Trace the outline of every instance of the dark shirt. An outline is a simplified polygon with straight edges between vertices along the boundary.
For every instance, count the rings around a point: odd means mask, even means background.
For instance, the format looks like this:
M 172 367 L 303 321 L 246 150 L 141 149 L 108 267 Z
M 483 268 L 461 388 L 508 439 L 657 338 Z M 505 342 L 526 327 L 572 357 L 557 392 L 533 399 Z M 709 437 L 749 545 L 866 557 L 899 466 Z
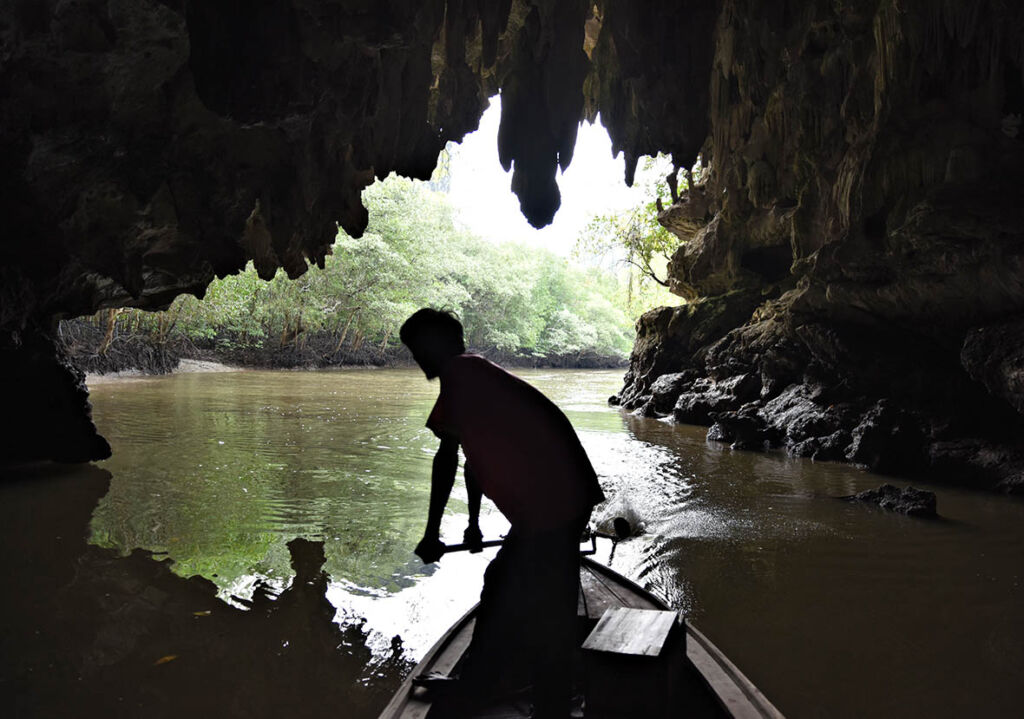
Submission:
M 464 354 L 450 358 L 440 370 L 440 395 L 426 424 L 437 436 L 449 436 L 460 443 L 483 494 L 490 498 L 515 527 L 531 532 L 542 531 L 563 525 L 581 516 L 604 498 L 591 463 L 567 417 L 542 393 L 521 379 L 482 357 Z

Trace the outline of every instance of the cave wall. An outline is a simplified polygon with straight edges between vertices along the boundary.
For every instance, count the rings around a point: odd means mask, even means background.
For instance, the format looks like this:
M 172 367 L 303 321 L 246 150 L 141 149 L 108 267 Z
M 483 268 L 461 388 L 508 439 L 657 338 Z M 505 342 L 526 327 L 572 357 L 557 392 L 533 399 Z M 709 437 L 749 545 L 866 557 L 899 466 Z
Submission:
M 677 320 L 674 336 L 687 335 L 713 307 L 747 314 L 745 320 L 676 358 L 668 368 L 662 358 L 681 345 L 649 315 L 638 324 L 640 336 L 620 402 L 645 413 L 712 425 L 709 437 L 745 448 L 783 445 L 797 455 L 862 462 L 876 469 L 1012 490 L 1024 489 L 1020 451 L 1024 333 L 1024 136 L 1019 125 L 1024 106 L 1024 9 L 1017 3 L 982 0 L 975 2 L 779 2 L 736 0 L 724 3 L 716 29 L 709 109 L 712 130 L 703 149 L 710 169 L 704 179 L 663 212 L 659 220 L 684 241 L 670 264 L 672 290 L 694 302 Z M 765 295 L 756 307 L 749 307 L 749 292 Z

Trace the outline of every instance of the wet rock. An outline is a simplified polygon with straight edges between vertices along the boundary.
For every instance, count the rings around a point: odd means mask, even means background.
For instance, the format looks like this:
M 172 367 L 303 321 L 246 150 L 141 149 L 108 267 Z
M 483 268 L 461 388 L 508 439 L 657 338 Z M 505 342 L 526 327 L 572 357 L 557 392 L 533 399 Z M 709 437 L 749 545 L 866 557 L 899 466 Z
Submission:
M 672 411 L 674 419 L 679 422 L 689 424 L 706 425 L 710 423 L 710 412 L 729 409 L 727 406 L 715 406 L 725 401 L 722 396 L 714 392 L 714 381 L 709 378 L 701 378 L 692 384 L 689 390 L 679 395 Z
M 850 497 L 850 501 L 855 501 L 874 504 L 884 509 L 910 516 L 923 517 L 937 517 L 936 496 L 933 492 L 916 489 L 912 487 L 901 489 L 892 485 L 886 484 L 878 488 L 862 492 Z
M 665 415 L 656 410 L 653 399 L 647 399 L 641 406 L 634 410 L 633 414 L 637 416 L 652 418 L 657 418 Z
M 762 291 L 734 291 L 720 297 L 705 298 L 677 307 L 663 307 L 652 310 L 641 316 L 636 325 L 637 334 L 630 360 L 630 366 L 624 379 L 624 386 L 618 395 L 624 405 L 632 401 L 634 397 L 650 394 L 653 385 L 661 376 L 691 371 L 697 376 L 704 376 L 703 365 L 708 348 L 733 328 L 745 322 L 763 298 Z
M 640 409 L 651 402 L 651 394 L 637 394 L 621 399 L 620 406 L 628 410 L 636 410 Z
M 794 339 L 783 312 L 787 311 L 788 294 L 777 301 L 771 301 L 756 310 L 752 321 L 731 331 L 708 349 L 706 362 L 709 375 L 717 377 L 726 377 L 744 373 L 750 373 L 759 376 L 761 383 L 761 398 L 766 399 L 776 396 L 787 386 L 802 381 L 806 369 L 811 358 L 805 347 Z
M 104 459 L 110 456 L 110 446 L 98 433 L 91 417 L 91 408 L 83 372 L 71 364 L 49 333 L 37 328 L 30 327 L 15 333 L 0 333 L 0 374 L 4 379 L 4 399 L 16 413 L 0 433 L 0 461 L 28 461 L 48 459 L 64 462 L 84 462 Z
M 710 426 L 706 435 L 706 441 L 727 443 L 731 442 L 732 437 L 726 427 L 725 427 L 717 421 Z
M 960 357 L 963 365 L 971 377 L 981 382 L 991 394 L 1004 400 L 1018 411 L 1024 413 L 1024 319 L 990 326 L 972 329 L 965 338 Z
M 741 449 L 746 450 L 763 449 L 771 444 L 773 440 L 773 434 L 767 429 L 763 420 L 758 411 L 758 403 L 750 403 L 735 411 L 728 411 L 714 414 L 714 423 L 709 429 L 707 436 L 707 441 L 729 442 L 733 449 Z
M 845 453 L 847 459 L 852 462 L 865 465 L 875 471 L 883 473 L 898 473 L 912 471 L 921 467 L 923 458 L 923 435 L 920 427 L 911 415 L 894 407 L 887 400 L 881 400 L 868 411 L 851 433 L 851 441 Z
M 821 396 L 821 388 L 808 386 L 803 384 L 792 384 L 780 394 L 762 406 L 760 413 L 766 425 L 772 428 L 790 441 L 795 443 L 810 438 L 830 435 L 838 429 L 839 417 L 826 406 L 822 406 L 816 399 Z
M 652 383 L 650 391 L 654 410 L 661 415 L 666 415 L 672 412 L 679 397 L 685 389 L 689 388 L 700 375 L 698 371 L 692 369 L 681 372 L 665 374 L 659 377 Z
M 979 438 L 963 438 L 955 440 L 935 441 L 930 443 L 927 450 L 929 471 L 937 479 L 957 484 L 970 484 L 1013 494 L 1024 494 L 1024 450 L 1017 444 L 1010 441 L 997 441 Z
M 789 453 L 795 456 L 806 457 L 818 461 L 841 461 L 846 459 L 846 450 L 851 441 L 850 433 L 842 429 L 824 437 L 813 437 L 791 444 L 788 448 Z
M 744 404 L 758 398 L 762 388 L 761 378 L 755 373 L 745 373 L 717 382 L 716 389 L 722 393 L 731 396 L 741 403 Z
M 680 422 L 691 424 L 710 424 L 716 414 L 737 409 L 758 396 L 761 386 L 759 377 L 749 374 L 742 374 L 721 381 L 705 378 L 698 379 L 689 384 L 688 390 L 680 394 L 672 410 L 673 417 Z

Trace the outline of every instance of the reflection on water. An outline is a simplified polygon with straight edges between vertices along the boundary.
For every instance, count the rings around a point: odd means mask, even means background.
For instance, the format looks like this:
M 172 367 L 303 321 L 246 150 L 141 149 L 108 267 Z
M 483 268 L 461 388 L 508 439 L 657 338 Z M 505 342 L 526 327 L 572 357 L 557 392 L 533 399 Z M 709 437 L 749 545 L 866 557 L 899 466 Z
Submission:
M 621 381 L 621 372 L 526 371 L 523 375 L 563 406 L 581 436 L 610 499 L 595 518 L 625 516 L 645 533 L 618 546 L 613 564 L 686 612 L 791 716 L 926 716 L 1009 715 L 1018 708 L 1015 688 L 1024 678 L 1024 581 L 1024 504 L 1003 498 L 936 488 L 944 521 L 928 523 L 834 500 L 884 481 L 849 466 L 787 458 L 784 454 L 738 452 L 704 441 L 705 430 L 625 415 L 604 403 Z M 399 634 L 409 656 L 417 657 L 476 599 L 487 555 L 453 555 L 425 568 L 411 552 L 421 534 L 428 508 L 430 461 L 437 442 L 422 425 L 438 389 L 412 370 L 194 374 L 98 385 L 92 390 L 97 424 L 115 450 L 105 466 L 115 479 L 92 519 L 92 543 L 128 552 L 137 547 L 168 553 L 180 575 L 200 574 L 216 583 L 223 599 L 249 598 L 258 580 L 284 591 L 292 580 L 286 543 L 296 535 L 325 542 L 328 594 L 340 624 L 366 626 L 370 648 L 385 657 Z M 447 540 L 458 541 L 465 522 L 464 490 L 458 482 L 444 527 Z M 507 527 L 498 513 L 484 509 L 484 535 L 495 536 Z

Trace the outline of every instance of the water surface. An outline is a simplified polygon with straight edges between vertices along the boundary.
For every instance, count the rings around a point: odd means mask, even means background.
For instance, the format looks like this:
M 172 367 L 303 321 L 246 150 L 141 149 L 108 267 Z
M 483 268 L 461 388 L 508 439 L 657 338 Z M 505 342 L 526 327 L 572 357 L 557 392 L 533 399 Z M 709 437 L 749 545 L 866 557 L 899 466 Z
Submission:
M 560 404 L 575 425 L 610 498 L 597 519 L 625 515 L 646 532 L 617 546 L 611 564 L 687 613 L 788 716 L 1019 716 L 1018 690 L 1024 676 L 1024 504 L 1007 498 L 936 487 L 942 522 L 921 521 L 835 500 L 886 480 L 849 466 L 789 458 L 781 453 L 736 452 L 704 440 L 705 430 L 630 416 L 606 405 L 605 399 L 620 387 L 621 371 L 532 371 L 520 373 Z M 365 626 L 370 648 L 382 656 L 393 650 L 392 638 L 400 635 L 406 655 L 415 660 L 476 598 L 488 556 L 458 554 L 425 568 L 411 552 L 423 530 L 428 502 L 430 462 L 438 441 L 422 426 L 438 389 L 413 370 L 346 370 L 317 372 L 244 372 L 180 375 L 97 384 L 92 389 L 95 420 L 114 448 L 111 489 L 92 516 L 91 542 L 127 553 L 138 547 L 168 554 L 181 576 L 201 575 L 215 582 L 224 601 L 240 604 L 260 581 L 282 591 L 292 581 L 286 542 L 297 536 L 325 541 L 330 599 L 340 624 Z M 458 541 L 465 523 L 465 493 L 458 482 L 442 529 L 448 541 Z M 484 535 L 498 536 L 508 525 L 485 504 Z

